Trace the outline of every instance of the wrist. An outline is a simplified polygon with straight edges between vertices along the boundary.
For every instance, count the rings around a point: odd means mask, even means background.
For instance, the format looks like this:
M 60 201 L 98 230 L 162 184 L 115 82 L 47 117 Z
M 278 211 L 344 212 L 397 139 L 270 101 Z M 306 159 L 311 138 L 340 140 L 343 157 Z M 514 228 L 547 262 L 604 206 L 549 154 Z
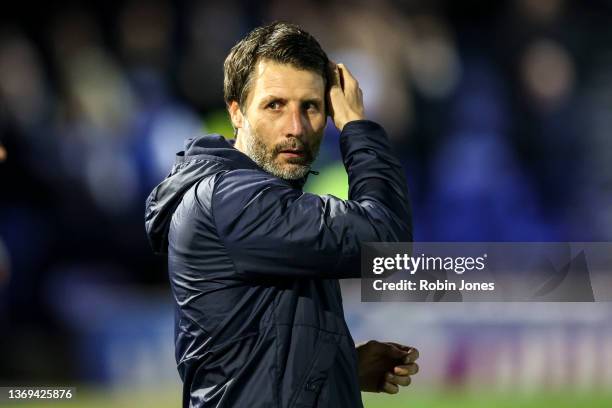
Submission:
M 338 126 L 339 130 L 342 131 L 346 125 L 352 122 L 364 120 L 367 120 L 362 116 L 356 116 L 348 118 L 341 123 L 341 126 Z

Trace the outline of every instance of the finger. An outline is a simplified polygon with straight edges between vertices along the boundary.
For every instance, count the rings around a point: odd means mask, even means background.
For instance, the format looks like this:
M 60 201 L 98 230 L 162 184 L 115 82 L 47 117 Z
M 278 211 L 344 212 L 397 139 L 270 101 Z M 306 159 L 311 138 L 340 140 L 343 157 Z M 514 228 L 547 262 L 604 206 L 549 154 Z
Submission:
M 409 352 L 414 349 L 414 347 L 401 344 L 393 342 L 386 342 L 386 343 L 394 346 L 406 352 Z
M 395 394 L 399 392 L 399 388 L 396 384 L 388 383 L 390 382 L 385 382 L 382 388 L 382 391 L 389 394 Z
M 358 83 L 356 79 L 352 76 L 344 64 L 340 63 L 336 65 L 338 65 L 342 87 L 343 89 L 347 89 L 349 87 L 352 89 L 358 88 Z
M 419 353 L 417 349 L 412 347 L 410 351 L 408 351 L 408 354 L 404 362 L 407 364 L 414 362 L 419 358 Z
M 326 96 L 326 104 L 328 108 L 328 113 L 333 119 L 334 111 L 334 101 L 337 101 L 344 97 L 343 91 L 340 85 L 339 72 L 336 63 L 330 62 L 329 70 L 330 80 L 329 88 L 328 92 Z
M 419 368 L 418 364 L 414 363 L 409 363 L 411 364 L 402 365 L 394 367 L 394 374 L 399 375 L 405 376 L 406 375 L 414 375 L 418 373 L 419 369 Z
M 408 386 L 411 382 L 411 376 L 394 375 L 391 373 L 387 373 L 385 376 L 385 381 L 389 383 L 398 385 L 399 386 Z
M 345 75 L 345 79 L 349 79 L 355 82 L 357 82 L 356 78 L 353 75 L 350 71 L 344 64 L 340 63 L 338 65 L 341 69 L 342 70 L 344 75 Z
M 329 69 L 331 84 L 330 82 L 330 87 L 340 87 L 340 75 L 339 70 L 337 64 L 330 60 L 329 65 Z

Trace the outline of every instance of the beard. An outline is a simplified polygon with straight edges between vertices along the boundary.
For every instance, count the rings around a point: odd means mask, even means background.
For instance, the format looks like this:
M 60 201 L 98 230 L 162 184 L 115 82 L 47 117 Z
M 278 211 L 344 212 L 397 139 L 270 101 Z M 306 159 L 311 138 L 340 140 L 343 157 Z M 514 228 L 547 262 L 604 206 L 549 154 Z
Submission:
M 270 174 L 285 180 L 296 180 L 304 177 L 309 173 L 311 166 L 318 154 L 321 141 L 320 137 L 315 145 L 310 145 L 297 138 L 290 138 L 283 142 L 271 147 L 266 145 L 253 129 L 245 118 L 247 134 L 243 134 L 244 140 L 245 154 L 250 157 L 253 161 Z M 284 163 L 278 161 L 279 154 L 286 150 L 300 150 L 304 155 L 300 157 L 288 157 Z

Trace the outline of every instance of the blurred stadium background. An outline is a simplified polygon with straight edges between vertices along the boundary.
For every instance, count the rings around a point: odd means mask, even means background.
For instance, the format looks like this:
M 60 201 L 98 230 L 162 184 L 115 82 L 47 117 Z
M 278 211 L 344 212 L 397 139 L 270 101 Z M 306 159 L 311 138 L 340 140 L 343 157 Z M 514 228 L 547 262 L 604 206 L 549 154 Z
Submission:
M 521 0 L 491 2 L 477 0 L 263 1 L 191 1 L 51 2 L 44 4 L 23 0 L 0 15 L 0 219 L 0 385 L 77 385 L 77 400 L 68 406 L 93 407 L 179 406 L 180 386 L 173 355 L 173 314 L 164 261 L 152 255 L 144 236 L 143 216 L 144 198 L 168 171 L 185 138 L 201 132 L 232 134 L 222 100 L 222 62 L 230 47 L 253 27 L 277 18 L 301 24 L 318 38 L 333 60 L 347 64 L 359 80 L 364 91 L 367 116 L 385 125 L 405 166 L 412 194 L 417 241 L 611 241 L 612 237 L 612 7 L 611 1 Z M 421 372 L 399 396 L 363 395 L 367 407 L 612 407 L 612 309 L 609 304 L 454 304 L 360 303 L 359 281 L 343 282 L 347 320 L 357 341 L 373 338 L 403 342 L 421 348 Z M 346 197 L 346 177 L 340 164 L 336 132 L 329 128 L 308 189 Z

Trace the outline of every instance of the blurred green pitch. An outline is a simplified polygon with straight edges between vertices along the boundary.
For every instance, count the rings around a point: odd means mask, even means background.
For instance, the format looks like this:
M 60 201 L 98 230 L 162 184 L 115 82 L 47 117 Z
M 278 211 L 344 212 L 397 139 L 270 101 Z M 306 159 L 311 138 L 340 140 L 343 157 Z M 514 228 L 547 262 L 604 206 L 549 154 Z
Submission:
M 523 394 L 480 392 L 456 392 L 415 389 L 402 389 L 399 395 L 363 394 L 364 408 L 510 408 L 612 408 L 612 391 L 595 393 L 559 392 Z M 180 407 L 180 390 L 174 389 L 156 390 L 152 392 L 143 391 L 123 392 L 107 392 L 97 389 L 87 389 L 78 387 L 75 400 L 70 402 L 34 401 L 30 402 L 0 403 L 0 407 L 23 408 L 42 408 L 46 407 L 63 408 L 129 408 L 136 407 L 161 408 Z

